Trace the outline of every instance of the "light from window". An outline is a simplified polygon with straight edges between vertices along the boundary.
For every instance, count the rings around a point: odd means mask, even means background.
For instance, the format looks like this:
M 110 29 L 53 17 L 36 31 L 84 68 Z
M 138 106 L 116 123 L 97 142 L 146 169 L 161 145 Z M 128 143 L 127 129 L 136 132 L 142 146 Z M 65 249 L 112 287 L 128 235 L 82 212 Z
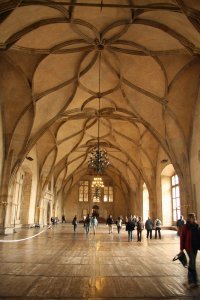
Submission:
M 111 186 L 104 186 L 104 194 L 103 201 L 106 202 L 113 202 L 113 187 Z
M 180 217 L 181 213 L 180 198 L 180 192 L 179 183 L 179 179 L 177 175 L 173 175 L 175 176 L 172 176 L 172 198 L 173 214 L 173 221 L 177 221 Z
M 80 181 L 79 184 L 79 201 L 82 202 L 88 202 L 88 198 L 89 182 L 87 181 Z

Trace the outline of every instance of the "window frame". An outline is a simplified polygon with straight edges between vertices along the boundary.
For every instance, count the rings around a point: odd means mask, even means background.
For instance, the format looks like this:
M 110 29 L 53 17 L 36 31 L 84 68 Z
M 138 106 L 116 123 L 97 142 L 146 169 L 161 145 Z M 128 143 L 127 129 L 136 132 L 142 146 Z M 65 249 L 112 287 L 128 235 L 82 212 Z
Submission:
M 85 202 L 89 202 L 89 181 L 87 180 L 83 180 L 79 181 L 79 190 L 78 188 L 79 193 L 78 197 L 78 201 L 83 203 Z M 80 193 L 81 189 L 83 190 L 82 193 Z M 82 197 L 79 196 L 82 194 Z M 80 200 L 81 199 L 83 200 Z
M 112 203 L 114 202 L 114 198 L 113 185 L 107 184 L 109 185 L 105 185 L 104 187 L 103 194 L 103 202 L 106 203 Z M 107 191 L 105 194 L 105 189 L 107 189 Z M 105 197 L 107 197 L 107 199 L 105 202 Z
M 172 210 L 172 218 L 173 222 L 175 222 L 180 218 L 181 212 L 180 195 L 180 187 L 178 175 L 176 173 L 171 176 L 171 192 Z

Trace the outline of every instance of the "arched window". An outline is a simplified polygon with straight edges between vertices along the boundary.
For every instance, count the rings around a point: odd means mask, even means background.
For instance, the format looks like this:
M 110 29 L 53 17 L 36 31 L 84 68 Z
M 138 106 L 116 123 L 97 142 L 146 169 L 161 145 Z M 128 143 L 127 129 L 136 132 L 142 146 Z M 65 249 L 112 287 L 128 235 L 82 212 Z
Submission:
M 103 201 L 106 202 L 113 202 L 113 187 L 109 185 L 108 186 L 104 186 L 104 194 Z
M 147 218 L 149 217 L 149 193 L 146 185 L 144 182 L 143 187 L 143 219 L 144 221 L 148 219 Z
M 82 202 L 88 202 L 88 196 L 89 186 L 89 182 L 87 181 L 80 181 L 79 184 L 79 201 Z
M 176 174 L 171 177 L 171 181 L 172 197 L 172 201 L 173 217 L 173 221 L 177 221 L 180 217 L 181 213 L 180 204 L 180 194 L 179 181 L 178 174 L 177 176 Z

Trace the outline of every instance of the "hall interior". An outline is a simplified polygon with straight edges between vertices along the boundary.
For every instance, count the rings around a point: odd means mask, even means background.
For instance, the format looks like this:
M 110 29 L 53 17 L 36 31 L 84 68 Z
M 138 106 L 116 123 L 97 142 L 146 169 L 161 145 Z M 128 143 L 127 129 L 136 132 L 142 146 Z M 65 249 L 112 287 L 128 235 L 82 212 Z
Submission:
M 0 243 L 1 297 L 36 297 L 40 286 L 48 287 L 53 296 L 74 297 L 77 290 L 80 297 L 97 298 L 121 297 L 121 291 L 130 298 L 136 288 L 138 297 L 192 298 L 198 291 L 187 292 L 181 283 L 185 276 L 185 270 L 170 260 L 178 251 L 179 238 L 176 234 L 176 224 L 181 215 L 186 219 L 188 213 L 195 213 L 200 224 L 200 46 L 200 1 L 192 0 L 1 0 L 0 5 Z M 164 240 L 147 242 L 144 233 L 142 245 L 128 244 L 125 231 L 120 242 L 117 235 L 108 236 L 105 224 L 109 214 L 116 221 L 120 215 L 125 221 L 129 216 L 141 217 L 144 223 L 149 216 L 154 223 L 157 218 L 161 221 Z M 76 214 L 80 225 L 88 214 L 97 216 L 100 225 L 97 237 L 86 238 L 82 227 L 76 240 L 71 230 L 72 220 Z M 50 274 L 61 289 L 66 282 L 68 287 L 62 292 L 49 284 Z M 47 297 L 48 291 L 41 290 L 41 298 Z M 51 220 L 58 225 L 50 230 Z M 54 267 L 57 271 L 56 276 L 50 272 Z M 134 256 L 143 257 L 134 263 Z M 60 274 L 63 265 L 64 271 L 66 278 Z M 133 269 L 139 270 L 135 279 Z M 157 259 L 154 255 L 157 250 L 160 254 Z M 160 275 L 155 275 L 154 266 Z M 145 263 L 149 271 L 145 274 Z M 67 223 L 60 223 L 63 217 Z M 88 251 L 82 250 L 85 244 Z M 23 279 L 28 283 L 23 286 Z M 112 257 L 110 265 L 108 257 Z M 133 260 L 129 259 L 129 252 Z M 69 255 L 69 260 L 64 259 Z

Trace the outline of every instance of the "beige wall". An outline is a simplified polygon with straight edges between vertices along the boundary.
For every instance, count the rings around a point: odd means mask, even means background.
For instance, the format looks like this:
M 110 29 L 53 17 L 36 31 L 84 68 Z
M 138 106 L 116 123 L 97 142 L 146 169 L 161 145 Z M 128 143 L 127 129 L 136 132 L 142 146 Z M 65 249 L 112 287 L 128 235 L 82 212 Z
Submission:
M 4 147 L 3 134 L 2 119 L 1 105 L 0 107 L 0 185 L 1 187 L 2 171 L 3 164 L 4 154 L 4 149 L 3 145 Z
M 190 152 L 190 163 L 191 177 L 193 193 L 193 207 L 191 208 L 194 212 L 195 210 L 197 214 L 198 221 L 200 221 L 200 96 L 199 94 L 198 100 L 196 104 L 196 108 L 194 112 L 193 130 L 192 137 Z
M 71 221 L 73 219 L 74 215 L 77 215 L 79 220 L 83 218 L 83 211 L 84 211 L 90 214 L 92 213 L 92 209 L 93 205 L 98 205 L 99 207 L 99 216 L 105 218 L 110 214 L 112 214 L 115 219 L 120 215 L 126 216 L 127 214 L 127 209 L 128 205 L 126 200 L 124 196 L 119 187 L 115 186 L 114 189 L 114 199 L 113 203 L 95 202 L 90 201 L 86 202 L 79 202 L 78 199 L 78 184 L 75 184 L 71 190 L 69 192 L 64 200 L 64 213 L 67 221 Z

